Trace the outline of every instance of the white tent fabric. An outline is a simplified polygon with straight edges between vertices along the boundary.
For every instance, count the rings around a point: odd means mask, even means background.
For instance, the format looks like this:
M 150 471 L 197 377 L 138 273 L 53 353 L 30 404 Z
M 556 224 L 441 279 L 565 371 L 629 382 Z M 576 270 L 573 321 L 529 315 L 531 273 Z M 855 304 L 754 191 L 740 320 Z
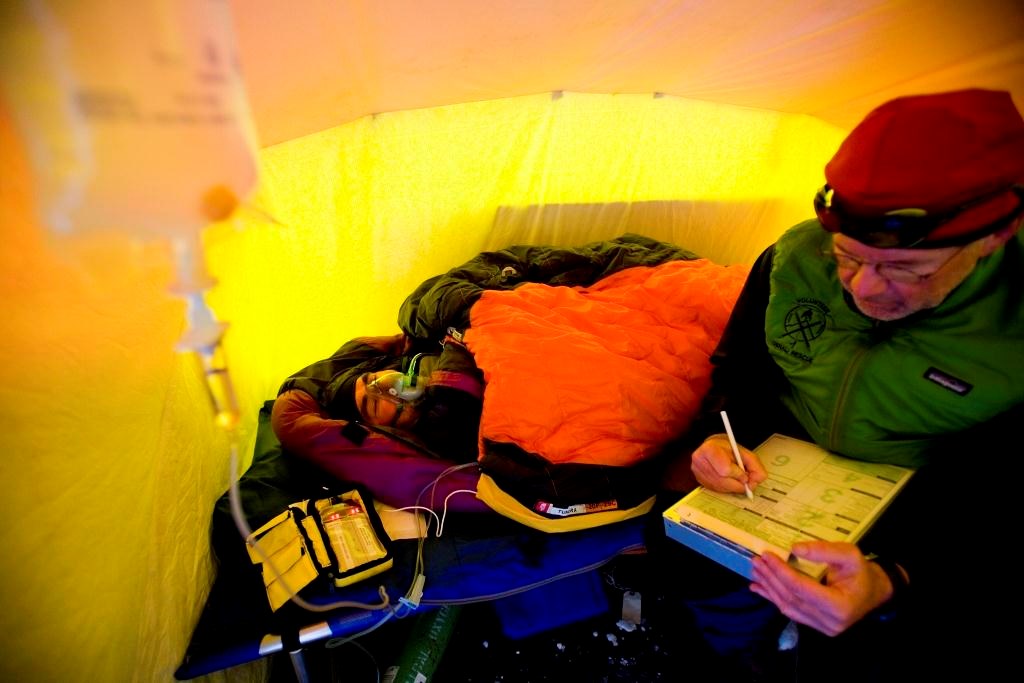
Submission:
M 635 230 L 678 242 L 723 263 L 748 263 L 787 226 L 810 215 L 810 199 L 822 180 L 822 168 L 846 132 L 872 107 L 894 96 L 967 87 L 1009 90 L 1024 110 L 1024 5 L 1014 0 L 965 3 L 954 0 L 750 2 L 532 0 L 403 2 L 230 0 L 241 68 L 258 140 L 259 183 L 232 220 L 211 225 L 204 235 L 206 261 L 218 282 L 206 299 L 229 328 L 224 345 L 240 403 L 242 450 L 251 448 L 256 411 L 286 376 L 356 335 L 393 333 L 398 304 L 417 283 L 486 249 L 517 241 L 576 243 Z M 6 484 L 0 528 L 3 648 L 0 679 L 25 681 L 172 680 L 214 574 L 206 535 L 213 502 L 228 485 L 227 438 L 213 423 L 205 386 L 193 358 L 174 351 L 187 319 L 182 301 L 169 293 L 174 261 L 166 242 L 129 239 L 120 229 L 62 239 L 46 231 L 37 216 L 25 135 L 12 123 L 8 96 L 0 102 L 0 351 L 1 480 Z M 265 678 L 266 667 L 257 663 L 232 672 L 229 678 Z
M 371 114 L 562 90 L 589 93 L 664 93 L 680 97 L 812 116 L 848 130 L 873 107 L 897 95 L 977 87 L 1012 91 L 1019 108 L 1024 101 L 1024 7 L 1015 0 L 985 0 L 973 3 L 950 0 L 788 0 L 780 2 L 665 0 L 584 0 L 476 2 L 472 0 L 345 2 L 310 0 L 294 6 L 269 0 L 234 0 L 241 62 L 262 143 L 268 146 Z

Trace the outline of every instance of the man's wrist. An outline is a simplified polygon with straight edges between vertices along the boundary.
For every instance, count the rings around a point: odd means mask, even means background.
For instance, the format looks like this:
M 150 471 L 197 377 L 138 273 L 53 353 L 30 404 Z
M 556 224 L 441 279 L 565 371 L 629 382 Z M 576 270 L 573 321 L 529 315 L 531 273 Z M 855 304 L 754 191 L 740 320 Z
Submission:
M 869 556 L 869 560 L 877 566 L 887 577 L 892 587 L 892 591 L 888 599 L 872 611 L 869 616 L 880 622 L 888 622 L 897 617 L 907 601 L 907 596 L 910 590 L 910 584 L 908 576 L 904 569 L 894 561 L 883 557 Z

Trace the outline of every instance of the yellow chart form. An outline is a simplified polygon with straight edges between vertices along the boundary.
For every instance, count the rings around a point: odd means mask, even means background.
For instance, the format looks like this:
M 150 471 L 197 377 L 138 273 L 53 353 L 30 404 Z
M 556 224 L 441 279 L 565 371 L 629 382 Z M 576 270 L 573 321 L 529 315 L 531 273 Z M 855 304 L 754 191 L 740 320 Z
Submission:
M 667 511 L 666 519 L 675 523 L 696 525 L 759 554 L 768 549 L 787 557 L 793 542 L 813 540 L 856 542 L 912 476 L 913 470 L 897 466 L 859 461 L 832 454 L 812 443 L 779 435 L 774 435 L 755 450 L 770 476 L 755 489 L 753 502 L 742 495 L 718 493 L 700 487 Z

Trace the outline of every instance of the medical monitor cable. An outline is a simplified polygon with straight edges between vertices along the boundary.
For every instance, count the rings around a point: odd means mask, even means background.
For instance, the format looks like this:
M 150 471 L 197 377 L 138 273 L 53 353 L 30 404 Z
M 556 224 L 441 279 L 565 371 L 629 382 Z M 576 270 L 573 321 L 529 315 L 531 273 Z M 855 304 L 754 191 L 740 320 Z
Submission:
M 430 518 L 422 530 L 417 524 L 418 533 L 416 559 L 413 571 L 414 579 L 407 594 L 398 601 L 412 609 L 417 608 L 422 597 L 426 577 L 425 572 L 425 562 L 423 554 L 426 537 L 430 527 Z M 443 478 L 456 471 L 479 466 L 474 462 L 451 466 L 441 472 L 436 478 L 423 487 L 417 495 L 415 502 L 415 507 L 422 507 L 421 502 L 424 495 L 430 490 L 430 503 L 428 507 L 432 512 L 435 502 L 434 496 L 438 485 Z M 447 504 L 449 499 L 457 493 L 477 493 L 466 488 L 450 492 L 445 498 L 443 512 L 438 524 L 437 537 L 441 536 L 445 519 L 447 514 Z

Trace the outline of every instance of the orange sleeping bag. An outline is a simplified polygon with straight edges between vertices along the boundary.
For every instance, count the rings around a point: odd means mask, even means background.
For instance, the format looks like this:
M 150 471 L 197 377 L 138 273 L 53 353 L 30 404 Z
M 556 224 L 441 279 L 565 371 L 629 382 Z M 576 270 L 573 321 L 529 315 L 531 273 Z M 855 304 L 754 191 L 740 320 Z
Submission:
M 473 306 L 465 341 L 485 377 L 485 390 L 480 432 L 481 442 L 509 443 L 555 464 L 571 463 L 628 466 L 644 461 L 688 428 L 710 384 L 710 356 L 719 339 L 748 272 L 745 266 L 720 266 L 703 258 L 623 270 L 586 287 L 554 287 L 529 282 L 511 291 L 486 291 Z

